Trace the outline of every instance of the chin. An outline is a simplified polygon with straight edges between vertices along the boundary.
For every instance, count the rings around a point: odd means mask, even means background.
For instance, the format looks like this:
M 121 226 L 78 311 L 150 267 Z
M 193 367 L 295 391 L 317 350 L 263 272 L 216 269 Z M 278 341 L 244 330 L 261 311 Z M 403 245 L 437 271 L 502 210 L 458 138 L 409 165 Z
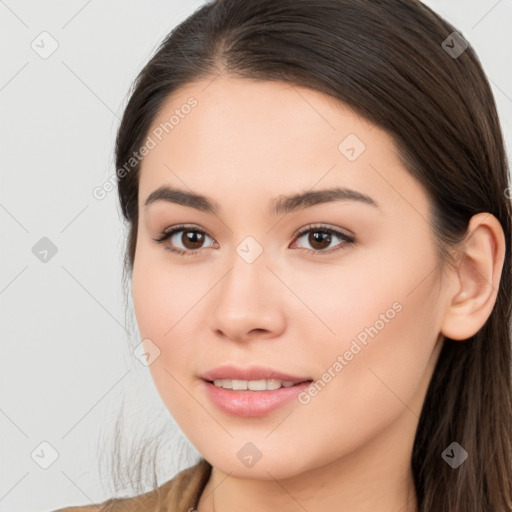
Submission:
M 332 456 L 328 457 L 329 460 L 320 460 L 317 456 L 311 459 L 303 454 L 299 459 L 298 455 L 301 451 L 299 446 L 291 444 L 285 445 L 286 441 L 281 439 L 274 446 L 267 442 L 254 443 L 254 446 L 260 446 L 258 450 L 246 441 L 241 441 L 237 439 L 224 444 L 217 449 L 212 450 L 210 446 L 203 450 L 199 450 L 210 464 L 222 472 L 236 478 L 269 480 L 276 479 L 280 480 L 294 477 L 302 473 L 328 463 Z

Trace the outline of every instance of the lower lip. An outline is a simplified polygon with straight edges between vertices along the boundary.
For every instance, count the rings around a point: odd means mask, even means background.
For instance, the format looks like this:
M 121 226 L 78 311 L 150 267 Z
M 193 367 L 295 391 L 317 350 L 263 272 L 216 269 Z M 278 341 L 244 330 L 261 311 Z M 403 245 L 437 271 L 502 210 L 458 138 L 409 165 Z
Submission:
M 218 408 L 227 413 L 238 416 L 245 417 L 255 417 L 264 415 L 273 411 L 281 407 L 295 399 L 299 394 L 310 386 L 311 381 L 304 382 L 290 387 L 282 387 L 275 390 L 253 391 L 249 390 L 237 391 L 230 390 L 219 387 L 208 381 L 203 381 L 208 395 L 211 400 Z

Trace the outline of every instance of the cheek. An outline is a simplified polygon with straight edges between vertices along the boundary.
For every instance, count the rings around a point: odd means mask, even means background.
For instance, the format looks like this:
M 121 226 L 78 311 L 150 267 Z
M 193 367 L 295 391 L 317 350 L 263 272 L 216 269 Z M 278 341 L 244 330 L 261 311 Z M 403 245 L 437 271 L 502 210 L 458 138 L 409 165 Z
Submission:
M 339 430 L 353 439 L 361 439 L 390 423 L 408 406 L 419 417 L 422 402 L 415 399 L 423 393 L 428 369 L 439 331 L 437 304 L 438 290 L 434 276 L 435 258 L 426 246 L 421 261 L 410 257 L 406 250 L 380 254 L 379 259 L 360 257 L 357 265 L 351 265 L 351 272 L 330 273 L 331 280 L 318 276 L 314 283 L 324 290 L 324 294 L 308 294 L 309 304 L 335 334 L 330 333 L 320 325 L 316 335 L 310 332 L 310 336 L 314 341 L 307 353 L 311 361 L 321 362 L 315 396 L 303 397 L 311 417 L 325 416 L 325 410 L 329 409 L 330 425 L 325 427 L 326 436 L 333 423 L 339 425 Z M 298 294 L 307 292 L 305 286 Z
M 197 283 L 189 281 L 190 273 L 182 268 L 171 265 L 163 252 L 164 248 L 156 250 L 142 246 L 136 256 L 132 276 L 132 294 L 135 313 L 141 336 L 157 340 L 163 341 L 172 339 L 174 333 L 180 326 L 181 319 L 185 319 L 186 314 L 198 293 Z
M 186 418 L 194 413 L 194 404 L 189 394 L 184 391 L 184 385 L 188 387 L 184 374 L 188 371 L 193 371 L 191 365 L 195 347 L 184 339 L 191 336 L 184 336 L 184 330 L 190 329 L 191 318 L 186 313 L 197 300 L 194 296 L 198 294 L 193 292 L 194 284 L 183 277 L 187 273 L 181 272 L 173 272 L 169 264 L 164 265 L 141 250 L 135 259 L 132 277 L 132 295 L 136 318 L 141 339 L 150 339 L 158 348 L 161 354 L 148 366 L 156 388 L 163 402 L 171 414 Z
M 150 248 L 141 247 L 135 259 L 132 277 L 132 295 L 136 319 L 141 339 L 149 338 L 160 350 L 160 356 L 149 366 L 157 387 L 170 390 L 170 395 L 178 384 L 170 375 L 182 382 L 185 375 L 189 378 L 196 369 L 195 364 L 199 353 L 201 353 L 200 340 L 206 337 L 199 332 L 204 324 L 199 317 L 204 306 L 203 300 L 208 291 L 209 283 L 206 276 L 192 266 L 181 266 L 171 264 L 167 255 Z

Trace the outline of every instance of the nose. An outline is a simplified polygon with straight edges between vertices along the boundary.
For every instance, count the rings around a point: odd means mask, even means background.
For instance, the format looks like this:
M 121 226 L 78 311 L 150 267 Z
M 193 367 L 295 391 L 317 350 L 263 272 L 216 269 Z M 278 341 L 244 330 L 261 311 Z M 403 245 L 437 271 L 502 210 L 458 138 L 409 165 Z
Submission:
M 264 253 L 253 262 L 249 262 L 237 254 L 230 260 L 231 266 L 212 291 L 212 301 L 213 305 L 210 316 L 211 328 L 216 335 L 239 343 L 253 339 L 270 338 L 279 336 L 285 327 L 285 314 L 283 309 L 285 288 L 267 265 L 269 262 Z

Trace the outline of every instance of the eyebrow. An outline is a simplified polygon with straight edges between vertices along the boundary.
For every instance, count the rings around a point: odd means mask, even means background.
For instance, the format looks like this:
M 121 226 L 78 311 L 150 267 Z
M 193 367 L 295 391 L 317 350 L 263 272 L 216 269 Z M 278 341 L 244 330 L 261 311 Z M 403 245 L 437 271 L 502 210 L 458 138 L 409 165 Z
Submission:
M 271 204 L 270 213 L 276 215 L 284 213 L 290 213 L 299 210 L 305 209 L 319 204 L 340 201 L 354 201 L 380 208 L 377 202 L 369 196 L 355 190 L 343 187 L 335 187 L 314 191 L 310 190 L 290 195 L 289 196 L 281 195 L 275 198 Z M 218 203 L 211 199 L 203 195 L 167 186 L 161 186 L 150 194 L 145 201 L 144 205 L 146 208 L 153 203 L 161 200 L 185 206 L 191 207 L 200 211 L 217 215 L 220 210 Z

